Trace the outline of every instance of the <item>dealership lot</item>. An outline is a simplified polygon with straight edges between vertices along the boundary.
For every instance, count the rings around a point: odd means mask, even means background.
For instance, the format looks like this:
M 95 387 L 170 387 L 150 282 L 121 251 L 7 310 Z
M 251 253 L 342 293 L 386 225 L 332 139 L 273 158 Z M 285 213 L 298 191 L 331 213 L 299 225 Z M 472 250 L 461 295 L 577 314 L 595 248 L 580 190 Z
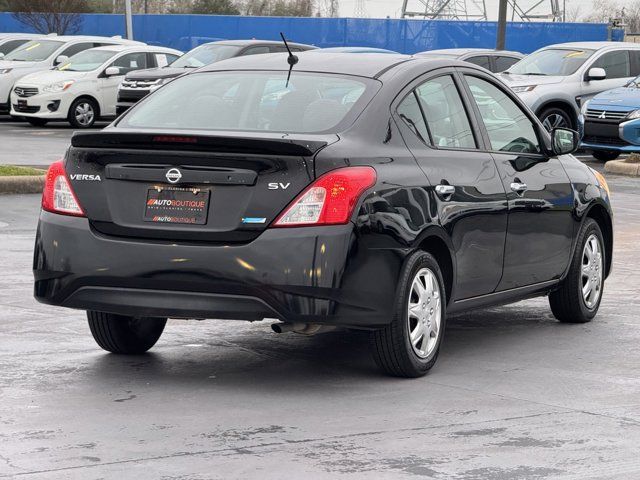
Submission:
M 379 373 L 370 356 L 366 333 L 336 332 L 311 337 L 272 334 L 268 321 L 253 323 L 226 321 L 172 321 L 152 353 L 138 357 L 118 357 L 103 353 L 93 342 L 83 313 L 36 304 L 31 295 L 31 257 L 39 204 L 38 195 L 0 197 L 0 339 L 0 477 L 37 478 L 281 478 L 285 464 L 291 478 L 449 478 L 469 480 L 519 478 L 635 478 L 640 476 L 640 353 L 639 282 L 640 194 L 637 180 L 613 176 L 609 179 L 616 216 L 616 244 L 613 275 L 608 281 L 600 313 L 594 322 L 584 325 L 560 325 L 552 317 L 545 299 L 538 299 L 451 318 L 439 363 L 427 377 L 415 380 L 390 379 Z M 62 156 L 73 130 L 63 123 L 40 128 L 0 120 L 0 163 L 45 165 Z

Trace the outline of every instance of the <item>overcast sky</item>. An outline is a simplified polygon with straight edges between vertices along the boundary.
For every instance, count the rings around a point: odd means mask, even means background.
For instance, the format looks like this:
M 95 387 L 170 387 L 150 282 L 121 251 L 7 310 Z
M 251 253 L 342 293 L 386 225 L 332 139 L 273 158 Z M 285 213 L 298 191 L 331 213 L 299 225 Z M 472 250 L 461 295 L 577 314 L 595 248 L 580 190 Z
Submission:
M 388 16 L 392 18 L 398 18 L 401 12 L 402 0 L 364 0 L 366 9 L 368 16 L 372 18 L 379 17 L 383 18 Z M 356 0 L 339 0 L 340 11 L 340 15 L 346 17 L 353 16 Z M 566 0 L 567 7 L 567 11 L 570 11 L 572 7 L 581 6 L 580 11 L 588 14 L 591 9 L 591 0 Z M 497 18 L 498 6 L 498 0 L 486 0 L 487 12 L 490 20 L 494 20 Z M 525 11 L 539 0 L 518 0 L 518 3 Z M 547 14 L 550 10 L 550 0 L 545 2 L 537 9 Z M 622 5 L 634 2 L 636 0 L 615 0 L 613 3 Z M 418 9 L 420 4 L 419 0 L 409 0 L 409 6 L 413 4 L 413 8 Z M 473 9 L 471 6 L 474 0 L 467 0 L 469 14 Z M 564 0 L 560 0 L 561 7 Z

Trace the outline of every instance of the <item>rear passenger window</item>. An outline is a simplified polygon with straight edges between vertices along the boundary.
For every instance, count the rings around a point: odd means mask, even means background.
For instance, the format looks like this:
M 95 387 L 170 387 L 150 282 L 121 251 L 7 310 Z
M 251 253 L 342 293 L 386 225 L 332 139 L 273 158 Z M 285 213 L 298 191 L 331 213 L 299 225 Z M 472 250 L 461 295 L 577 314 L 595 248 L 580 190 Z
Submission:
M 489 70 L 490 70 L 490 60 L 488 56 L 476 56 L 466 59 L 467 62 L 480 66 Z
M 623 78 L 631 76 L 630 69 L 628 52 L 624 50 L 608 52 L 603 55 L 594 62 L 591 68 L 602 68 L 605 70 L 607 79 Z
M 416 89 L 416 93 L 425 116 L 427 124 L 435 146 L 447 148 L 473 148 L 477 147 L 468 116 L 452 76 L 446 75 L 425 82 Z
M 492 84 L 477 77 L 465 75 L 472 94 L 481 114 L 491 145 L 491 150 L 518 153 L 539 153 L 540 149 L 538 139 L 532 122 L 522 109 L 504 92 Z
M 414 133 L 425 143 L 429 143 L 430 141 L 428 132 L 415 92 L 412 92 L 408 95 L 407 95 L 397 108 L 397 112 L 400 117 Z
M 497 56 L 495 59 L 495 72 L 502 72 L 508 69 L 513 65 L 521 59 L 515 57 Z

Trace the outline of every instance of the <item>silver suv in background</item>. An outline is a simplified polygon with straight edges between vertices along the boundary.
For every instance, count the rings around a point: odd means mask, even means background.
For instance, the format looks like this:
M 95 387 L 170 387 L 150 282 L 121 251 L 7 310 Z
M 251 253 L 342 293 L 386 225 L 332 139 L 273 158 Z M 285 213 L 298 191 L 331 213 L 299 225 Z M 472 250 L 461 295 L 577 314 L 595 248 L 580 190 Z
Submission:
M 622 86 L 640 74 L 640 44 L 621 42 L 576 42 L 548 46 L 534 52 L 504 72 L 500 76 L 524 101 L 535 113 L 547 129 L 561 127 L 578 128 L 578 119 L 581 108 L 590 98 L 603 91 Z

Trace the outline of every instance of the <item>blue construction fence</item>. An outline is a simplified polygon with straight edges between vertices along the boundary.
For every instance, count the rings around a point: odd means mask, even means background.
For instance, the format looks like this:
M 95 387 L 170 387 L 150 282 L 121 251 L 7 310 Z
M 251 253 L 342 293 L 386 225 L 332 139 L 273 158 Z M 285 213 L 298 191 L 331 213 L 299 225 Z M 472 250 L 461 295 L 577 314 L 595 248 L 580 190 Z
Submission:
M 251 39 L 277 40 L 281 31 L 293 41 L 315 45 L 319 47 L 362 46 L 390 49 L 402 53 L 411 54 L 421 51 L 444 48 L 469 47 L 494 48 L 497 30 L 497 22 L 396 19 L 261 17 L 203 15 L 133 15 L 134 38 L 149 44 L 168 46 L 186 51 L 204 42 L 229 39 Z M 540 22 L 509 22 L 507 28 L 506 49 L 528 53 L 550 44 L 574 41 L 607 41 L 609 34 L 607 24 Z M 83 14 L 79 34 L 111 36 L 124 34 L 124 15 L 106 14 Z M 25 26 L 13 18 L 10 13 L 0 13 L 0 32 L 30 31 Z M 621 41 L 624 37 L 624 31 L 615 28 L 612 32 L 612 40 Z

